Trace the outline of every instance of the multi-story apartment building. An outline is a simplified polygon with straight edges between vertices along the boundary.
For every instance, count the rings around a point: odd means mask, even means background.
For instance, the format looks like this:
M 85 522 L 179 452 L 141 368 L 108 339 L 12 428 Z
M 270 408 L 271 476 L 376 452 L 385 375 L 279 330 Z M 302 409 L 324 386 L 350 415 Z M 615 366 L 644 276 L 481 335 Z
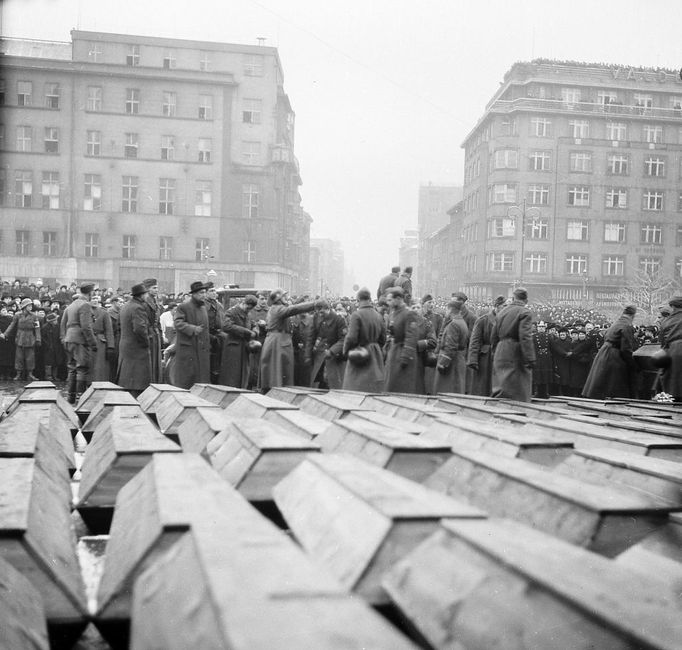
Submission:
M 419 265 L 423 269 L 420 279 L 420 288 L 419 293 L 423 295 L 428 293 L 436 297 L 447 298 L 460 287 L 456 279 L 461 277 L 461 252 L 459 240 L 461 233 L 461 215 L 464 203 L 460 201 L 447 210 L 448 223 L 419 241 Z
M 456 280 L 459 288 L 476 298 L 488 298 L 508 291 L 514 283 L 524 282 L 534 298 L 607 306 L 617 303 L 619 293 L 639 272 L 680 279 L 682 260 L 682 84 L 677 72 L 602 65 L 538 60 L 513 65 L 479 121 L 464 141 L 465 159 L 464 193 L 457 250 Z
M 337 297 L 342 295 L 344 290 L 345 264 L 345 257 L 340 242 L 325 238 L 311 238 L 310 243 L 310 268 L 308 293 L 314 296 L 319 295 L 323 297 Z
M 267 288 L 280 286 L 296 292 L 307 277 L 310 217 L 301 208 L 299 167 L 294 152 L 294 113 L 284 90 L 282 68 L 276 48 L 79 31 L 71 31 L 72 43 L 4 39 L 0 73 L 0 201 L 2 208 L 0 251 L 0 278 L 24 278 L 46 282 L 93 279 L 105 286 L 126 287 L 148 276 L 157 277 L 165 290 L 185 290 L 191 281 L 211 277 L 218 284 L 234 283 Z

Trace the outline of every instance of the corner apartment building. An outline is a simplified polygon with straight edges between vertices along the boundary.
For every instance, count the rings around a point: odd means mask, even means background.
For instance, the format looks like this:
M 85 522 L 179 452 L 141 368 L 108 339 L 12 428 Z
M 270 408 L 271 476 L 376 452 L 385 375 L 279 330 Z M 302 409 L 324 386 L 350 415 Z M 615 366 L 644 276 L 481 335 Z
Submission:
M 127 287 L 149 276 L 157 277 L 164 290 L 185 290 L 192 280 L 211 278 L 219 285 L 230 283 L 267 288 L 279 286 L 294 291 L 307 282 L 310 216 L 301 209 L 299 165 L 294 154 L 294 113 L 284 89 L 282 68 L 276 48 L 80 31 L 73 30 L 71 43 L 3 39 L 0 73 L 0 277 L 62 282 L 91 279 L 104 286 Z
M 619 291 L 639 272 L 680 279 L 682 270 L 682 87 L 678 72 L 581 63 L 537 60 L 513 65 L 479 121 L 464 141 L 465 161 L 463 209 L 457 225 L 455 272 L 458 287 L 474 298 L 490 298 L 523 281 L 534 299 L 609 306 L 617 303 Z

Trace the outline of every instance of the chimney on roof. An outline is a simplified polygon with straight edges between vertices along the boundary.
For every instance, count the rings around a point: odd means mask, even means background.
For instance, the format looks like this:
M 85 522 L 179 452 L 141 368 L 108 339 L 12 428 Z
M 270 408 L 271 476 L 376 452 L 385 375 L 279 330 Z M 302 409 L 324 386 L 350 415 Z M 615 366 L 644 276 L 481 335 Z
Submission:
M 257 37 L 257 41 L 259 46 L 263 46 L 266 40 L 266 38 L 264 37 Z

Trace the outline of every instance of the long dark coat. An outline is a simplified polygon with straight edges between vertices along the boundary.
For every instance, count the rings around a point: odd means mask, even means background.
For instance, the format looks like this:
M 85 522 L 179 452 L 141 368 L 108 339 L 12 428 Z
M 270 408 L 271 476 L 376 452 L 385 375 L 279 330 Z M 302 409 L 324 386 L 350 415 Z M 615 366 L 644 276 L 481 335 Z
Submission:
M 569 386 L 579 394 L 583 387 L 588 377 L 591 365 L 592 359 L 591 355 L 593 344 L 589 339 L 571 341 L 571 349 L 572 355 L 570 358 L 570 377 Z
M 90 372 L 88 378 L 89 381 L 109 381 L 110 377 L 110 372 L 109 361 L 107 357 L 107 350 L 114 350 L 114 335 L 110 315 L 104 308 L 98 307 L 93 313 L 93 332 L 95 336 L 97 350 L 91 357 L 91 361 Z
M 0 339 L 0 367 L 14 368 L 15 352 L 15 348 L 14 341 L 9 339 Z M 0 331 L 4 331 L 8 328 L 12 321 L 12 316 L 8 314 L 5 316 L 0 316 Z
M 436 342 L 439 340 L 443 327 L 444 318 L 443 314 L 432 310 L 428 313 L 423 313 L 424 318 L 431 323 L 432 328 L 432 332 Z M 424 381 L 427 391 L 428 392 L 432 391 L 435 383 L 436 368 L 432 366 L 426 366 L 424 369 Z
M 436 377 L 434 387 L 434 393 L 464 393 L 466 386 L 466 358 L 469 340 L 469 334 L 467 325 L 461 314 L 457 313 L 450 320 L 441 335 L 438 347 L 438 361 Z
M 532 379 L 531 368 L 535 361 L 535 353 L 532 340 L 532 315 L 522 302 L 515 301 L 499 312 L 491 337 L 491 341 L 494 349 L 492 396 L 528 402 L 532 399 Z
M 252 337 L 251 323 L 248 312 L 244 311 L 239 305 L 235 305 L 222 314 L 222 331 L 227 334 L 227 338 L 223 341 L 220 367 L 219 384 L 239 388 L 246 388 L 249 375 L 249 353 L 246 345 Z
M 261 377 L 260 384 L 262 392 L 266 392 L 272 387 L 289 386 L 293 385 L 294 377 L 294 358 L 290 318 L 297 314 L 312 311 L 317 304 L 311 301 L 287 306 L 278 303 L 271 306 L 268 315 L 266 323 L 266 338 L 261 353 Z
M 162 352 L 162 338 L 159 318 L 162 311 L 162 306 L 153 295 L 147 294 L 145 298 L 145 303 L 148 309 L 150 344 L 149 350 L 152 376 L 152 383 L 158 383 L 162 381 L 163 370 L 161 366 Z
M 348 330 L 343 345 L 343 353 L 345 357 L 350 350 L 358 346 L 366 347 L 369 353 L 369 361 L 363 366 L 356 366 L 349 362 L 346 365 L 342 388 L 346 390 L 369 392 L 379 392 L 383 391 L 384 375 L 384 362 L 382 348 L 385 342 L 386 333 L 384 320 L 369 302 L 361 302 L 358 307 L 350 316 Z
M 310 355 L 312 362 L 311 380 L 314 384 L 323 365 L 325 378 L 329 389 L 340 389 L 344 379 L 345 361 L 342 357 L 344 339 L 347 332 L 346 320 L 334 311 L 330 313 L 322 313 L 314 321 L 309 343 L 312 349 Z M 327 350 L 331 356 L 326 355 Z
M 551 339 L 551 346 L 554 363 L 554 367 L 558 377 L 557 383 L 562 387 L 566 387 L 570 386 L 571 361 L 571 338 L 562 339 L 558 336 Z
M 65 352 L 60 340 L 59 325 L 58 319 L 53 321 L 46 321 L 42 327 L 41 334 L 44 357 L 44 365 L 53 367 L 53 373 L 56 373 L 56 367 L 65 363 Z M 5 365 L 0 358 L 0 366 Z
M 554 364 L 552 350 L 552 340 L 550 335 L 545 332 L 535 332 L 533 335 L 533 341 L 536 358 L 536 363 L 532 371 L 533 383 L 542 385 L 546 385 L 554 383 Z
M 417 350 L 416 350 L 418 331 L 417 315 L 406 306 L 402 306 L 390 312 L 388 330 L 389 334 L 388 347 L 385 365 L 385 372 L 384 391 L 391 392 L 414 393 L 417 385 Z
M 189 301 L 179 304 L 176 310 L 174 318 L 174 327 L 176 331 L 176 346 L 174 380 L 174 385 L 187 389 L 196 383 L 210 383 L 210 343 L 208 314 L 204 304 L 198 304 L 192 297 Z M 198 333 L 201 326 L 202 331 Z
M 596 399 L 603 399 L 607 397 L 634 397 L 634 381 L 636 370 L 632 355 L 637 346 L 632 325 L 632 318 L 622 314 L 606 332 L 605 341 L 594 360 L 582 392 L 583 396 Z
M 120 330 L 117 383 L 125 389 L 135 391 L 144 391 L 152 382 L 152 367 L 150 353 L 150 329 L 149 308 L 141 297 L 134 297 L 122 307 L 119 318 Z
M 496 319 L 496 312 L 492 311 L 477 318 L 470 334 L 467 361 L 467 365 L 476 365 L 478 369 L 473 369 L 473 378 L 471 386 L 471 395 L 490 396 L 492 388 L 492 361 L 493 357 L 491 343 L 491 335 Z
M 427 354 L 434 351 L 438 344 L 438 340 L 435 335 L 431 321 L 418 313 L 417 313 L 417 353 L 416 358 L 417 364 L 415 394 L 422 394 L 431 393 L 434 388 L 434 384 L 428 385 L 426 382 L 427 372 L 430 368 L 425 365 L 425 359 Z
M 385 294 L 389 288 L 393 287 L 395 282 L 398 278 L 398 273 L 391 273 L 381 278 L 378 288 L 377 293 L 377 299 L 381 298 Z
M 664 391 L 672 395 L 677 400 L 682 401 L 682 308 L 677 308 L 660 323 L 660 336 L 663 349 L 667 350 L 671 357 L 671 364 L 665 371 L 662 377 L 663 387 Z

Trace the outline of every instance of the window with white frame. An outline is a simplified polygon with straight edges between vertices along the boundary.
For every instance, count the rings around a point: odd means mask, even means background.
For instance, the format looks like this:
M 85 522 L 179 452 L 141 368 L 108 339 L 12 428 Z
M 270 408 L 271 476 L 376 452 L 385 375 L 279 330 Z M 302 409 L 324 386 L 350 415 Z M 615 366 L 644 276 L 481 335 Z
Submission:
M 587 241 L 589 238 L 589 222 L 586 220 L 569 220 L 567 223 L 567 232 L 566 239 L 573 241 Z
M 243 57 L 243 65 L 244 75 L 258 77 L 263 76 L 264 72 L 264 59 L 262 55 L 254 54 L 245 54 Z
M 42 202 L 42 209 L 59 209 L 60 205 L 60 191 L 59 174 L 58 172 L 44 171 L 42 174 L 42 184 L 41 188 Z
M 101 132 L 88 130 L 86 134 L 86 155 L 91 156 L 97 156 L 101 155 Z
M 518 131 L 516 118 L 503 117 L 500 123 L 500 136 L 514 136 L 518 135 Z
M 140 46 L 135 44 L 131 44 L 128 49 L 128 52 L 126 56 L 126 65 L 131 66 L 139 66 L 140 62 Z
M 159 181 L 159 214 L 171 215 L 174 213 L 175 191 L 175 179 L 165 178 L 161 178 Z
M 665 158 L 651 155 L 645 158 L 644 163 L 644 172 L 646 176 L 665 177 Z
M 88 53 L 88 57 L 92 62 L 96 63 L 101 61 L 101 57 L 103 53 L 102 46 L 96 43 L 91 43 Z
M 565 263 L 566 274 L 573 275 L 583 274 L 587 273 L 587 256 L 580 254 L 567 254 L 565 259 L 566 265 Z
M 489 204 L 500 203 L 515 203 L 517 200 L 517 184 L 505 183 L 490 185 L 489 194 Z
M 675 262 L 675 267 L 676 277 L 682 279 L 682 258 L 677 258 Z
M 168 69 L 174 69 L 176 66 L 176 56 L 174 50 L 168 50 L 164 53 L 163 62 L 163 68 Z
M 617 95 L 615 91 L 603 90 L 597 91 L 597 102 L 602 105 L 606 105 L 614 103 L 617 101 Z
M 57 250 L 57 231 L 43 231 L 43 245 L 42 249 L 43 257 L 52 257 L 56 256 Z
M 121 211 L 125 213 L 137 213 L 138 193 L 138 176 L 122 176 L 122 207 Z
M 515 220 L 510 217 L 498 217 L 496 218 L 491 218 L 488 223 L 488 238 L 507 238 L 515 236 Z
M 548 240 L 548 219 L 544 217 L 538 217 L 531 219 L 526 219 L 526 237 L 535 240 Z
M 626 140 L 627 132 L 627 124 L 620 122 L 607 122 L 606 129 L 606 139 L 613 141 L 622 141 Z
M 486 262 L 487 270 L 493 272 L 513 272 L 514 255 L 510 252 L 496 252 L 486 254 Z
M 124 156 L 127 158 L 138 158 L 139 141 L 139 137 L 137 133 L 126 133 L 125 135 Z
M 682 96 L 671 96 L 669 99 L 670 108 L 676 111 L 682 111 Z
M 172 117 L 176 115 L 177 96 L 176 92 L 172 91 L 163 91 L 162 108 L 162 114 L 165 116 Z
M 531 151 L 529 158 L 529 168 L 533 171 L 551 171 L 551 152 L 547 151 Z
M 203 95 L 199 95 L 199 100 L 198 115 L 199 119 L 208 120 L 212 119 L 213 115 L 213 96 L 211 95 L 201 94 Z
M 585 207 L 589 206 L 590 198 L 590 188 L 586 186 L 570 186 L 568 189 L 568 205 L 575 207 Z
M 494 152 L 494 169 L 514 169 L 518 168 L 518 151 L 513 149 L 502 149 Z
M 59 109 L 60 99 L 60 90 L 59 83 L 53 82 L 45 82 L 45 104 L 47 108 L 52 109 Z
M 592 156 L 591 152 L 569 152 L 569 169 L 573 172 L 591 172 L 592 168 Z
M 211 67 L 211 63 L 210 54 L 208 51 L 200 51 L 199 69 L 202 71 L 209 71 Z
M 87 111 L 98 112 L 102 111 L 102 87 L 98 86 L 88 86 L 87 91 L 87 98 L 86 109 Z
M 99 234 L 95 233 L 85 233 L 85 239 L 84 256 L 87 258 L 97 258 L 99 255 Z
M 30 249 L 30 231 L 26 230 L 16 230 L 15 233 L 15 240 L 16 246 L 15 251 L 17 256 L 28 256 Z
M 627 175 L 629 168 L 629 157 L 625 154 L 607 154 L 607 173 L 613 175 Z
M 211 216 L 212 192 L 212 182 L 207 180 L 196 180 L 195 201 L 195 208 L 194 212 L 195 216 Z
M 19 152 L 32 152 L 32 127 L 28 126 L 18 126 L 16 130 L 17 135 L 16 140 L 16 150 Z
M 122 259 L 135 259 L 136 243 L 136 235 L 122 235 Z
M 249 263 L 254 263 L 256 260 L 256 243 L 250 240 L 244 241 L 243 261 Z
M 529 204 L 534 205 L 549 205 L 549 185 L 545 184 L 532 184 L 528 186 L 527 197 Z
M 86 211 L 99 211 L 101 208 L 102 188 L 101 183 L 101 175 L 97 174 L 85 174 L 84 179 L 84 198 L 83 209 Z
M 643 244 L 662 244 L 662 225 L 654 223 L 645 223 L 641 225 L 640 236 L 640 242 Z
M 31 207 L 32 203 L 32 195 L 33 189 L 32 176 L 32 172 L 28 170 L 17 170 L 15 173 L 15 207 Z
M 589 138 L 589 121 L 585 120 L 570 120 L 569 125 L 570 137 L 578 139 L 581 138 Z
M 171 260 L 173 255 L 173 238 L 168 236 L 161 236 L 159 239 L 159 260 Z
M 635 93 L 634 96 L 634 102 L 635 106 L 639 109 L 640 114 L 648 113 L 653 107 L 653 96 L 649 94 Z
M 660 211 L 663 209 L 663 192 L 656 190 L 643 190 L 643 210 Z
M 622 276 L 624 273 L 624 256 L 609 256 L 603 257 L 602 264 L 602 274 L 605 276 Z
M 561 99 L 564 104 L 571 106 L 581 101 L 581 90 L 577 88 L 561 88 Z
M 531 135 L 539 137 L 551 137 L 551 120 L 545 118 L 541 118 L 537 117 L 531 119 Z
M 128 114 L 139 114 L 140 97 L 140 93 L 139 89 L 129 88 L 126 91 L 125 112 Z
M 212 139 L 208 138 L 199 138 L 198 143 L 198 161 L 200 162 L 207 163 L 211 162 L 212 144 Z
M 641 272 L 648 275 L 654 275 L 660 272 L 661 268 L 661 259 L 654 257 L 639 257 L 639 267 Z
M 44 133 L 44 145 L 46 153 L 59 153 L 59 129 L 56 127 L 46 127 Z
M 626 228 L 626 224 L 622 222 L 606 222 L 604 225 L 604 242 L 611 243 L 625 243 Z
M 606 208 L 627 208 L 627 188 L 617 188 L 611 187 L 606 189 Z
M 241 158 L 243 163 L 249 165 L 256 165 L 260 164 L 260 142 L 250 141 L 242 141 L 242 154 Z
M 18 106 L 31 106 L 32 102 L 32 81 L 17 81 L 17 102 Z
M 645 142 L 650 143 L 661 143 L 663 140 L 663 127 L 659 125 L 644 125 L 643 130 L 644 138 Z
M 195 261 L 206 261 L 210 256 L 210 243 L 208 238 L 199 238 L 195 240 Z
M 532 273 L 538 273 L 542 274 L 547 273 L 547 264 L 548 258 L 546 253 L 528 253 L 525 258 L 525 272 Z
M 242 184 L 242 216 L 245 218 L 254 218 L 258 217 L 259 203 L 259 186 L 256 184 Z
M 262 106 L 262 99 L 243 99 L 242 120 L 244 123 L 259 124 L 261 123 Z
M 175 148 L 174 144 L 175 140 L 173 135 L 161 135 L 161 160 L 174 160 L 174 150 Z

